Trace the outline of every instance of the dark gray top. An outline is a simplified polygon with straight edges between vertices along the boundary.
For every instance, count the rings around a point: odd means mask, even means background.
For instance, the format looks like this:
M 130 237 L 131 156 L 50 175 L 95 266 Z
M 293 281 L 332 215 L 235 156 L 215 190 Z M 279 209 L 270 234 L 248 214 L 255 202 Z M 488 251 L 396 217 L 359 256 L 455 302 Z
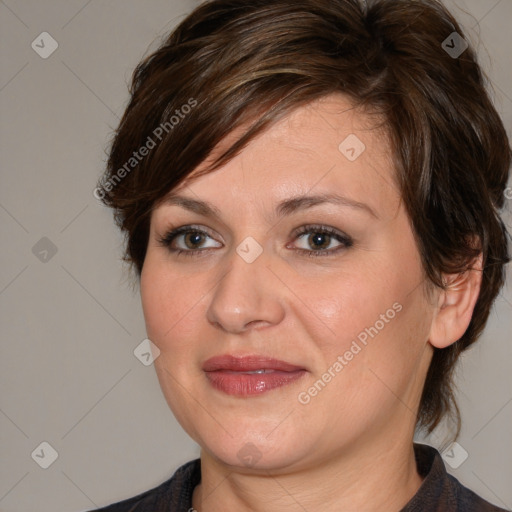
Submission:
M 444 463 L 438 451 L 431 446 L 415 443 L 414 447 L 418 471 L 424 479 L 418 491 L 400 512 L 506 512 L 506 510 L 493 505 L 486 501 L 464 486 L 455 478 L 447 473 Z M 200 459 L 196 459 L 185 464 L 178 469 L 170 479 L 155 488 L 130 499 L 99 509 L 99 512 L 188 512 L 192 507 L 192 496 L 194 488 L 201 481 Z

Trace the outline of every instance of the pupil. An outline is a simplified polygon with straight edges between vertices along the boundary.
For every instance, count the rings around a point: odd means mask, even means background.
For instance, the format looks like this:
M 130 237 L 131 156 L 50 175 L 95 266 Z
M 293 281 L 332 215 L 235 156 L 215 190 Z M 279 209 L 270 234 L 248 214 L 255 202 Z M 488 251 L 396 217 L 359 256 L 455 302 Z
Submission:
M 187 246 L 189 246 L 189 248 L 196 248 L 194 247 L 190 247 L 190 245 L 194 246 L 200 242 L 200 237 L 203 235 L 200 233 L 196 233 L 198 232 L 190 234 L 190 238 L 188 238 L 189 240 L 193 239 L 192 240 L 191 244 L 187 243 Z M 187 242 L 187 237 L 186 236 L 186 240 Z M 196 239 L 199 238 L 199 240 Z M 195 242 L 194 240 L 195 238 Z
M 317 248 L 321 248 L 322 245 L 326 246 L 325 241 L 325 239 L 329 237 L 324 234 L 318 233 L 317 234 L 311 235 L 310 239 L 311 238 L 315 246 L 317 246 Z M 322 240 L 324 240 L 324 244 L 322 244 Z M 328 242 L 327 245 L 329 245 Z

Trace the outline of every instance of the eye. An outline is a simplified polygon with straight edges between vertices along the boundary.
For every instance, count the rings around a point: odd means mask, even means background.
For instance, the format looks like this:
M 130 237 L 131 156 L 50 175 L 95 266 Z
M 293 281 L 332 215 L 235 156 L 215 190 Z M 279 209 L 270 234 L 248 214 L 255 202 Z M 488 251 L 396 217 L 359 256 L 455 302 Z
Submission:
M 322 256 L 328 256 L 353 246 L 353 240 L 347 235 L 331 227 L 318 225 L 312 226 L 304 226 L 295 231 L 294 236 L 304 241 L 306 245 L 313 248 L 313 250 L 306 248 L 295 249 L 296 251 L 301 252 L 313 257 Z M 334 249 L 331 245 L 335 240 L 339 243 Z
M 353 246 L 353 240 L 347 235 L 331 227 L 318 225 L 302 226 L 292 234 L 294 238 L 303 239 L 308 246 L 314 249 L 302 248 L 295 248 L 294 250 L 308 256 L 328 256 Z M 199 227 L 189 225 L 180 227 L 170 231 L 162 237 L 158 239 L 158 243 L 162 246 L 167 248 L 171 252 L 177 255 L 193 256 L 212 248 L 221 247 L 218 245 L 203 246 L 206 238 L 212 239 L 209 233 Z M 337 241 L 338 245 L 332 248 L 332 243 Z M 306 239 L 305 235 L 309 235 Z
M 190 256 L 200 251 L 199 246 L 201 246 L 204 242 L 205 237 L 211 238 L 207 232 L 194 226 L 183 226 L 165 233 L 164 237 L 158 239 L 158 243 L 177 255 L 184 254 Z M 175 240 L 184 242 L 181 246 L 173 247 Z M 211 248 L 211 246 L 206 248 Z

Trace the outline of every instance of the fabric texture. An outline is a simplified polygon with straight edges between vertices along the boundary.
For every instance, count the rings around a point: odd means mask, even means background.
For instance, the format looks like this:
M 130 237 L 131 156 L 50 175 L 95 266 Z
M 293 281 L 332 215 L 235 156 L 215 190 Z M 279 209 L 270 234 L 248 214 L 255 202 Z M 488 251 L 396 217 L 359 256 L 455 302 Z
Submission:
M 424 479 L 418 491 L 407 504 L 399 512 L 506 512 L 506 509 L 500 508 L 486 501 L 464 486 L 455 478 L 447 473 L 444 463 L 438 451 L 431 446 L 415 443 L 414 448 L 418 471 Z M 201 481 L 201 470 L 200 459 L 196 459 L 185 464 L 178 469 L 171 478 L 155 488 L 132 498 L 96 510 L 95 512 L 193 512 L 192 503 L 192 496 L 195 486 Z

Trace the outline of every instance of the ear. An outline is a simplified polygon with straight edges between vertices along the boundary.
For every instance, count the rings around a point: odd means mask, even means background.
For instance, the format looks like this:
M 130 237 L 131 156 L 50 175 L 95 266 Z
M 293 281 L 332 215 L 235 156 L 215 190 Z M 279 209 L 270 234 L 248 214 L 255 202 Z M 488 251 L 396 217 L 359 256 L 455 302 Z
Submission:
M 468 327 L 471 320 L 474 308 L 480 292 L 482 277 L 482 266 L 483 256 L 481 252 L 470 268 L 461 274 L 452 274 L 444 276 L 444 281 L 447 285 L 447 289 L 439 292 L 438 303 L 432 322 L 429 343 L 435 348 L 445 348 L 457 341 L 463 336 Z

